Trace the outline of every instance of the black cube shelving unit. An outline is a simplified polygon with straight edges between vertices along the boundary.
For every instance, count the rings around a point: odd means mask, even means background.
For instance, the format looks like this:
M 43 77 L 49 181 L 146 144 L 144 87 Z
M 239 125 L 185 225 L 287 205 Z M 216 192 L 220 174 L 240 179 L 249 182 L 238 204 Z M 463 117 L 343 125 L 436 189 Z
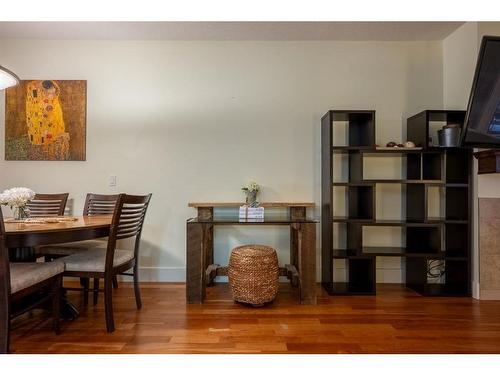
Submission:
M 427 110 L 409 118 L 407 122 L 408 139 L 423 146 L 423 150 L 379 150 L 375 144 L 375 110 L 330 110 L 322 117 L 322 221 L 321 225 L 322 251 L 322 285 L 332 295 L 376 294 L 376 256 L 397 256 L 405 259 L 405 285 L 423 295 L 436 296 L 469 296 L 471 292 L 471 192 L 472 153 L 468 149 L 435 147 L 428 139 L 436 123 L 463 123 L 466 111 Z M 400 220 L 381 220 L 376 217 L 376 185 L 385 183 L 402 184 L 405 217 Z M 382 157 L 391 155 L 403 157 L 403 166 L 406 176 L 400 179 L 365 179 L 363 170 L 364 158 L 369 155 Z M 370 247 L 364 245 L 363 230 L 365 226 L 400 227 L 404 244 L 400 247 Z M 345 155 L 348 165 L 348 181 L 333 181 L 333 156 L 336 152 Z M 333 207 L 334 187 L 341 187 L 345 190 L 346 216 L 334 216 Z M 438 217 L 429 215 L 428 205 L 431 188 L 439 189 L 443 207 Z M 342 259 L 345 263 L 346 275 L 344 282 L 334 282 L 334 272 L 333 261 Z M 334 136 L 337 124 L 347 125 L 345 141 L 337 143 Z M 334 224 L 342 231 L 345 244 L 339 248 L 334 248 Z M 437 283 L 430 275 L 430 268 L 437 264 L 443 272 Z

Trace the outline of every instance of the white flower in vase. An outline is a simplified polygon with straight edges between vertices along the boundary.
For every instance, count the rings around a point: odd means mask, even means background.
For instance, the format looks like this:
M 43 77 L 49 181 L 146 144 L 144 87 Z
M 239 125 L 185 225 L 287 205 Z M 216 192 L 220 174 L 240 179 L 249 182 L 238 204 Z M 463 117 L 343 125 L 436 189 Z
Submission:
M 27 203 L 35 197 L 35 192 L 29 188 L 19 187 L 13 187 L 15 188 L 8 189 L 4 191 L 0 194 L 0 205 L 8 205 L 14 212 L 14 217 L 19 220 L 27 217 L 26 207 Z

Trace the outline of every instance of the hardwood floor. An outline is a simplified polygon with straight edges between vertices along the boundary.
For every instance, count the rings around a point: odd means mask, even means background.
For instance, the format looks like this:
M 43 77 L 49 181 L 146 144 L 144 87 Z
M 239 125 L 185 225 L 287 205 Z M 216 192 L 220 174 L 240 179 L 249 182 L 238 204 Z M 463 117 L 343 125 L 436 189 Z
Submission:
M 208 302 L 203 305 L 185 305 L 185 288 L 183 284 L 142 284 L 143 307 L 142 311 L 136 311 L 132 284 L 122 283 L 114 295 L 116 331 L 110 335 L 106 333 L 102 295 L 97 306 L 83 307 L 80 294 L 73 292 L 68 295 L 80 309 L 82 315 L 74 322 L 63 322 L 61 335 L 57 336 L 51 331 L 51 323 L 47 312 L 36 312 L 31 318 L 27 315 L 14 320 L 10 351 L 14 353 L 500 353 L 500 301 L 479 301 L 469 298 L 421 297 L 399 285 L 378 285 L 378 296 L 328 296 L 318 285 L 319 297 L 317 306 L 297 305 L 298 294 L 286 284 L 280 285 L 280 292 L 275 303 L 261 308 L 248 307 L 232 302 L 228 286 L 222 284 L 208 290 Z

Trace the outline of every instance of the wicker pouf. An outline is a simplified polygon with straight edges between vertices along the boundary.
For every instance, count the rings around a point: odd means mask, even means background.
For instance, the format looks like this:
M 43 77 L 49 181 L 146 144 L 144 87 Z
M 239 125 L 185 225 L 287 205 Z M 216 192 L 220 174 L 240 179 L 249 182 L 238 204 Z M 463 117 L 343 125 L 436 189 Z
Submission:
M 275 250 L 271 247 L 260 245 L 247 245 L 234 248 L 231 253 L 228 270 L 229 281 L 235 301 L 251 304 L 255 306 L 259 306 L 274 300 L 278 291 L 279 279 L 279 268 L 277 255 Z

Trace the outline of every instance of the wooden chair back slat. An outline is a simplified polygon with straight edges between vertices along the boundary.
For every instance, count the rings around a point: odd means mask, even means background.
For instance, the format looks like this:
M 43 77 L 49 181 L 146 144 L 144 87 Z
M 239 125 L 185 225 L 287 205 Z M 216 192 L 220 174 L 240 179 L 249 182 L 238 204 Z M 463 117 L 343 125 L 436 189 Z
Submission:
M 105 215 L 113 215 L 115 210 L 116 204 L 119 197 L 119 194 L 112 195 L 108 195 L 89 193 L 86 198 L 83 214 L 84 216 Z
M 64 215 L 65 210 L 69 193 L 64 193 L 60 194 L 36 194 L 33 200 L 27 203 L 27 207 L 29 211 L 29 216 L 32 217 L 60 216 Z
M 145 217 L 152 194 L 141 196 L 122 194 L 120 193 L 113 216 L 108 244 L 106 259 L 106 268 L 111 269 L 113 264 L 114 254 L 117 240 L 125 239 L 135 237 L 134 256 L 137 261 L 138 256 L 140 240 Z

